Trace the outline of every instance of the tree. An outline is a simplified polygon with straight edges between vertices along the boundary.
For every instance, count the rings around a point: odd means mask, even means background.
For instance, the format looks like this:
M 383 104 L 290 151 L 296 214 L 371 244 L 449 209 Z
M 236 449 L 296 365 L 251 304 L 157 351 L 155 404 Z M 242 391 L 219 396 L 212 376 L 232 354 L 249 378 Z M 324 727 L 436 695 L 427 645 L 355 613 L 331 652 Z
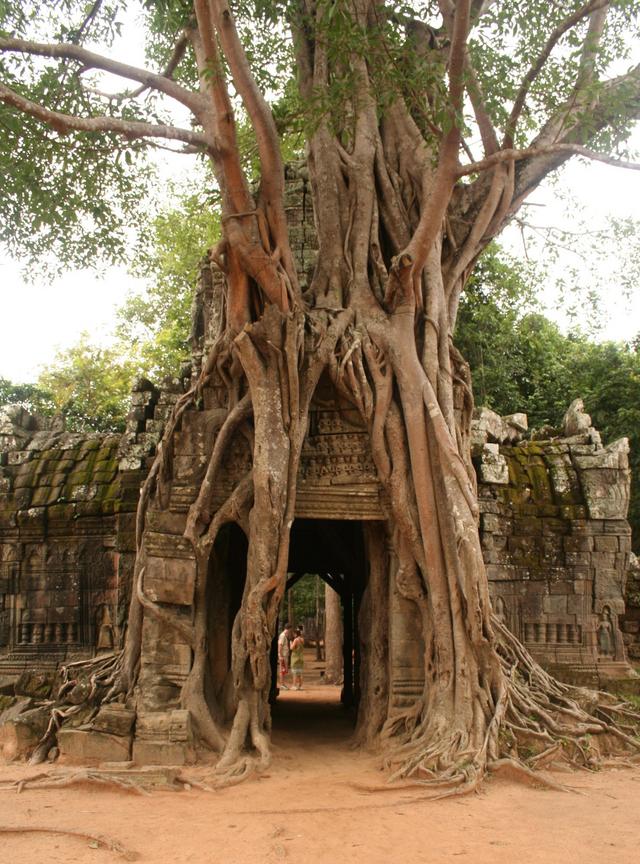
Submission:
M 144 295 L 134 294 L 128 297 L 118 313 L 117 335 L 120 349 L 132 355 L 143 375 L 153 380 L 175 375 L 190 354 L 188 340 L 193 292 L 204 253 L 211 246 L 219 232 L 219 216 L 217 210 L 208 206 L 202 195 L 178 190 L 172 203 L 156 216 L 140 241 L 130 268 L 133 275 L 144 278 L 148 286 Z
M 31 414 L 35 414 L 43 416 L 50 416 L 55 413 L 55 405 L 51 393 L 33 384 L 14 384 L 8 379 L 0 378 L 0 406 L 9 405 L 19 405 Z
M 343 629 L 342 610 L 340 596 L 329 584 L 325 583 L 325 682 L 331 684 L 340 684 L 343 679 Z
M 405 715 L 388 717 L 378 704 L 363 735 L 384 745 L 397 777 L 416 775 L 451 792 L 474 788 L 490 767 L 518 761 L 532 737 L 578 761 L 607 732 L 630 747 L 636 744 L 614 721 L 618 710 L 601 695 L 587 699 L 546 676 L 492 614 L 478 535 L 475 484 L 468 443 L 473 402 L 467 365 L 452 341 L 461 293 L 480 254 L 545 177 L 575 155 L 626 165 L 622 143 L 640 110 L 640 66 L 607 78 L 612 58 L 626 53 L 625 35 L 637 19 L 637 3 L 590 0 L 561 4 L 448 0 L 416 6 L 386 5 L 376 0 L 328 0 L 229 6 L 226 0 L 148 3 L 153 53 L 163 70 L 151 73 L 85 48 L 94 27 L 113 28 L 118 4 L 94 2 L 88 14 L 70 0 L 45 7 L 67 15 L 51 42 L 39 42 L 23 12 L 5 4 L 1 95 L 12 127 L 42 121 L 71 151 L 87 141 L 172 142 L 207 155 L 220 193 L 222 237 L 210 254 L 226 276 L 223 328 L 193 389 L 178 401 L 141 497 L 139 525 L 153 496 L 163 500 L 175 429 L 212 379 L 221 393 L 218 431 L 185 535 L 193 545 L 197 562 L 194 625 L 170 617 L 134 590 L 127 639 L 114 692 L 128 692 L 134 683 L 143 614 L 164 615 L 192 644 L 195 658 L 181 695 L 204 741 L 223 752 L 216 769 L 220 782 L 235 780 L 269 764 L 269 647 L 285 585 L 297 472 L 310 404 L 319 376 L 327 368 L 337 389 L 355 404 L 368 427 L 377 474 L 389 497 L 389 540 L 399 564 L 397 584 L 418 609 L 423 627 L 425 684 L 422 697 Z M 206 660 L 206 581 L 210 554 L 221 524 L 237 521 L 248 537 L 246 587 L 233 630 L 232 667 L 238 707 L 228 735 L 214 718 L 203 695 Z M 284 177 L 277 124 L 288 111 L 272 110 L 269 99 L 291 107 L 291 94 L 280 78 L 290 72 L 289 45 L 294 51 L 299 97 L 293 116 L 303 117 L 319 244 L 318 266 L 303 292 L 291 253 L 283 199 Z M 254 442 L 252 468 L 217 511 L 210 507 L 215 477 L 234 432 L 249 425 Z M 253 133 L 261 177 L 257 191 L 251 188 L 239 147 L 236 118 L 240 101 Z M 149 97 L 140 102 L 123 95 L 102 96 L 90 69 L 119 75 Z M 153 97 L 159 94 L 191 113 L 191 123 L 179 125 L 160 119 Z M 146 562 L 145 533 L 140 531 L 135 577 L 138 584 Z M 467 142 L 478 132 L 482 153 L 476 158 Z
M 53 362 L 45 368 L 39 377 L 37 385 L 49 394 L 57 412 L 64 416 L 68 428 L 74 431 L 86 431 L 93 430 L 107 432 L 122 431 L 128 408 L 132 383 L 135 372 L 130 361 L 124 360 L 116 348 L 104 348 L 91 344 L 88 333 L 83 333 L 76 345 L 58 353 Z
M 632 473 L 631 499 L 628 518 L 632 527 L 635 549 L 640 541 L 640 498 L 636 480 L 640 468 L 640 451 L 638 406 L 640 402 L 640 359 L 637 345 L 611 342 L 597 343 L 578 332 L 564 336 L 557 326 L 535 310 L 535 299 L 520 267 L 496 248 L 490 247 L 483 255 L 462 296 L 455 331 L 456 344 L 470 364 L 475 402 L 490 407 L 504 415 L 519 411 L 525 411 L 532 429 L 547 425 L 559 429 L 567 406 L 576 398 L 583 398 L 594 423 L 606 442 L 628 436 L 631 447 L 629 459 Z

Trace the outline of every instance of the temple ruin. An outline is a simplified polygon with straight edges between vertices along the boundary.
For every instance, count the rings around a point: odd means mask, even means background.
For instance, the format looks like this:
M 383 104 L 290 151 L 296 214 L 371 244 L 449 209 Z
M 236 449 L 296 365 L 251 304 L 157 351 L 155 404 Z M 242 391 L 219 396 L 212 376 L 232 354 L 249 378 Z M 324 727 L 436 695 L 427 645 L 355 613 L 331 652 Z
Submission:
M 194 305 L 191 364 L 183 376 L 157 388 L 146 381 L 137 382 L 124 435 L 72 434 L 11 407 L 0 410 L 0 680 L 13 680 L 26 670 L 47 674 L 61 665 L 122 646 L 133 577 L 137 500 L 173 404 L 199 369 L 218 328 L 222 278 L 211 261 L 202 269 Z M 495 612 L 540 662 L 565 679 L 598 687 L 633 674 L 625 650 L 625 640 L 636 655 L 639 620 L 635 613 L 625 622 L 625 581 L 630 562 L 631 532 L 626 520 L 630 480 L 625 439 L 604 447 L 580 404 L 573 404 L 558 435 L 529 439 L 525 415 L 502 418 L 485 408 L 476 411 L 471 448 L 477 473 L 482 545 Z M 292 580 L 305 573 L 318 573 L 342 594 L 345 626 L 345 702 L 365 706 L 370 688 L 386 688 L 390 706 L 405 707 L 422 693 L 422 634 L 415 606 L 397 589 L 397 565 L 387 535 L 388 506 L 371 458 L 368 435 L 357 412 L 323 375 L 315 393 L 300 467 L 289 564 Z M 179 763 L 193 758 L 195 742 L 188 712 L 180 708 L 180 691 L 192 664 L 192 648 L 157 616 L 145 615 L 135 705 L 104 705 L 89 728 L 70 728 L 59 735 L 61 751 L 74 757 Z M 169 484 L 148 510 L 145 528 L 147 563 L 141 588 L 147 600 L 188 621 L 194 609 L 195 557 L 191 544 L 182 534 L 209 458 L 220 394 L 212 387 L 204 390 L 198 409 L 186 411 L 176 432 Z M 223 528 L 210 558 L 208 615 L 209 647 L 208 689 L 228 719 L 233 711 L 230 646 L 232 625 L 242 597 L 247 548 L 244 532 L 235 524 Z M 303 176 L 289 177 L 288 216 L 302 274 L 314 265 L 314 251 L 310 196 Z M 249 469 L 252 441 L 239 433 L 223 465 L 216 487 L 217 505 Z

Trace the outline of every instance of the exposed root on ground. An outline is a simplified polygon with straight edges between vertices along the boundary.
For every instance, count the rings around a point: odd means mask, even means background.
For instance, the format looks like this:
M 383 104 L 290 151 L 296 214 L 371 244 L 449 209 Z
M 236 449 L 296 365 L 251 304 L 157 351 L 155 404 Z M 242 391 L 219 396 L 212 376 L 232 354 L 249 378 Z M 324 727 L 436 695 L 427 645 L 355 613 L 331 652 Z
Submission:
M 14 791 L 19 794 L 25 790 L 44 789 L 58 789 L 78 785 L 98 786 L 106 789 L 148 796 L 152 790 L 179 791 L 193 787 L 206 791 L 212 791 L 212 786 L 195 778 L 185 775 L 177 768 L 159 766 L 147 768 L 115 769 L 85 768 L 55 769 L 18 780 L 10 780 L 0 781 L 0 791 Z
M 81 768 L 74 771 L 61 773 L 57 772 L 40 774 L 33 777 L 15 781 L 7 781 L 0 783 L 0 790 L 15 790 L 18 794 L 27 789 L 58 789 L 76 785 L 98 785 L 136 794 L 148 794 L 147 790 L 137 779 L 127 779 L 121 772 L 117 777 L 98 769 Z
M 385 732 L 385 740 L 390 748 L 384 764 L 392 770 L 389 783 L 407 778 L 432 791 L 434 799 L 476 791 L 487 774 L 507 774 L 523 782 L 563 791 L 570 789 L 539 773 L 541 768 L 564 765 L 574 768 L 596 769 L 606 764 L 625 765 L 640 757 L 640 715 L 628 704 L 608 693 L 579 688 L 557 681 L 542 669 L 495 616 L 492 621 L 495 631 L 501 668 L 501 686 L 496 689 L 497 699 L 489 692 L 479 693 L 478 702 L 484 710 L 475 712 L 485 722 L 473 724 L 470 732 L 461 729 L 437 730 L 431 713 L 410 710 L 392 720 Z
M 28 825 L 29 826 L 0 826 L 0 835 L 38 833 L 72 837 L 89 841 L 97 848 L 101 847 L 116 853 L 128 861 L 135 861 L 140 857 L 138 853 L 128 849 L 116 840 L 107 836 L 81 831 L 53 827 Z

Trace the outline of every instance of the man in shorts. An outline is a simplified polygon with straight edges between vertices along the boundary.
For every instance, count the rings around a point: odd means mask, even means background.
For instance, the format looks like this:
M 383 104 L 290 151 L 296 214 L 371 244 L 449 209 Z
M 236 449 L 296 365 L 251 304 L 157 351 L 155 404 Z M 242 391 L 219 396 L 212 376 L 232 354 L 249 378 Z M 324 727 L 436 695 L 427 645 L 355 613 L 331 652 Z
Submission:
M 284 689 L 289 689 L 285 679 L 289 673 L 290 657 L 290 641 L 293 635 L 293 629 L 290 623 L 286 622 L 283 630 L 278 638 L 278 665 L 280 682 L 280 686 Z

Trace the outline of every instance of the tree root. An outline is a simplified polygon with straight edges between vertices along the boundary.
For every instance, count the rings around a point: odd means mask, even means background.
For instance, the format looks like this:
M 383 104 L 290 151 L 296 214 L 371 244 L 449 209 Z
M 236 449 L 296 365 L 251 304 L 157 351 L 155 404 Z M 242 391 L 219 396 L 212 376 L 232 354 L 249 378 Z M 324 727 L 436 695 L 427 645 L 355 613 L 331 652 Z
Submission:
M 128 780 L 120 776 L 116 777 L 98 769 L 83 768 L 72 772 L 63 774 L 47 773 L 37 775 L 33 777 L 17 781 L 7 781 L 0 783 L 0 790 L 14 790 L 19 794 L 26 789 L 60 789 L 75 785 L 100 785 L 135 794 L 149 795 L 148 789 L 135 780 Z
M 268 737 L 262 730 L 257 691 L 249 689 L 240 698 L 232 729 L 221 758 L 215 768 L 213 785 L 217 788 L 238 784 L 252 775 L 265 772 L 271 763 L 271 750 Z M 256 755 L 243 753 L 248 736 L 256 752 Z
M 15 834 L 38 833 L 51 834 L 63 836 L 67 836 L 89 841 L 110 851 L 115 852 L 127 861 L 135 861 L 140 857 L 138 853 L 128 849 L 112 838 L 102 835 L 81 831 L 51 827 L 30 825 L 28 826 L 0 826 L 0 835 Z
M 465 794 L 476 789 L 488 773 L 507 773 L 520 780 L 560 791 L 570 791 L 568 787 L 538 773 L 539 769 L 560 764 L 574 768 L 596 769 L 604 764 L 604 757 L 611 757 L 606 764 L 627 764 L 640 757 L 640 714 L 611 694 L 575 687 L 555 680 L 542 669 L 501 623 L 494 618 L 502 684 L 499 697 L 492 700 L 490 694 L 479 693 L 490 710 L 476 713 L 485 719 L 478 731 L 456 730 L 436 727 L 426 707 L 426 697 L 419 703 L 421 711 L 406 711 L 384 730 L 383 739 L 392 747 L 385 764 L 393 769 L 388 782 L 410 779 L 433 791 L 436 798 Z
M 500 775 L 519 780 L 524 783 L 540 788 L 540 787 L 557 791 L 566 792 L 572 792 L 576 794 L 582 794 L 579 790 L 564 784 L 557 783 L 537 770 L 533 770 L 515 759 L 503 758 L 489 763 L 487 767 L 491 774 Z

